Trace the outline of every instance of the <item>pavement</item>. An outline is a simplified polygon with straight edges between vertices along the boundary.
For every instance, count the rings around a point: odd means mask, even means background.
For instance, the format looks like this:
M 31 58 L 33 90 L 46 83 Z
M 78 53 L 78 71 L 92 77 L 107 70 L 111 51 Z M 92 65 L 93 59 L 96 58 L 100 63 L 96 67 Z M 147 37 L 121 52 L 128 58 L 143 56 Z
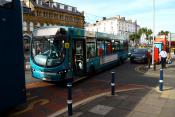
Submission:
M 175 69 L 175 55 L 172 54 L 172 61 L 174 61 L 170 64 L 167 64 L 167 68 L 163 70 L 163 91 L 159 91 L 159 84 L 155 87 L 142 86 L 137 88 L 133 88 L 122 90 L 117 90 L 117 88 L 114 96 L 112 96 L 110 92 L 97 95 L 90 99 L 87 99 L 75 105 L 73 102 L 73 115 L 70 117 L 175 117 L 175 73 L 174 75 Z M 156 65 L 156 70 L 153 70 L 153 68 L 148 69 L 146 65 L 142 65 L 134 69 L 137 71 L 143 73 L 144 76 L 152 76 L 157 77 L 159 83 L 160 71 L 160 65 Z M 59 111 L 52 114 L 48 117 L 67 117 L 68 115 L 67 109 L 61 112 Z

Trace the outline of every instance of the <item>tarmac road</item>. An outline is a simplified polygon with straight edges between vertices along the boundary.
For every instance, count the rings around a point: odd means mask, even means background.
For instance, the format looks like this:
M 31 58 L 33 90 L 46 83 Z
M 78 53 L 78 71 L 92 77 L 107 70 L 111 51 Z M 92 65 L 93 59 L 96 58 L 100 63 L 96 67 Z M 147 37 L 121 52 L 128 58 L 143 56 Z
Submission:
M 116 72 L 116 90 L 122 90 L 127 89 L 138 88 L 146 86 L 150 86 L 153 87 L 157 85 L 158 81 L 157 77 L 145 77 L 143 73 L 136 70 L 137 67 L 141 66 L 141 64 L 131 64 L 127 61 L 125 64 L 115 67 L 115 68 L 104 71 L 92 77 L 73 84 L 73 104 L 82 100 L 90 98 L 98 94 L 100 94 L 108 92 L 111 90 L 110 81 L 111 83 L 111 73 L 112 71 Z M 67 103 L 67 88 L 58 86 L 57 85 L 45 82 L 37 81 L 31 81 L 35 79 L 33 79 L 30 77 L 28 78 L 26 87 L 27 87 L 27 103 L 19 107 L 13 109 L 8 113 L 10 116 L 31 117 L 45 117 L 51 115 L 51 114 L 59 111 L 60 112 L 66 109 Z

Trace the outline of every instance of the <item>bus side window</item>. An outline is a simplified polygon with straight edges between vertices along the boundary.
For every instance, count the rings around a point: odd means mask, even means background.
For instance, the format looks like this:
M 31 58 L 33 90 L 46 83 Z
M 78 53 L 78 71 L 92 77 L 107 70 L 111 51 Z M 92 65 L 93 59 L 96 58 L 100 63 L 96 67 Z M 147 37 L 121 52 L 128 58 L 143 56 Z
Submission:
M 98 56 L 101 56 L 99 57 L 103 56 L 103 50 L 100 46 L 100 48 L 98 48 Z

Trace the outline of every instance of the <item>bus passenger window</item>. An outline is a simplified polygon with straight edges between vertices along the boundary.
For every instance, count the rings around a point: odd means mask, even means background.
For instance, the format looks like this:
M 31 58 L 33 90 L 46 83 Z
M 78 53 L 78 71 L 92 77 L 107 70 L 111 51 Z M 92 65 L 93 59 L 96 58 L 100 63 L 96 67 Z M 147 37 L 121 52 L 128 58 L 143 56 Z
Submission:
M 94 42 L 90 42 L 86 44 L 87 46 L 87 58 L 92 58 L 96 57 L 96 50 L 95 43 Z
M 104 41 L 98 40 L 97 43 L 98 56 L 100 56 L 100 57 L 104 55 L 105 53 L 105 48 Z
M 102 48 L 98 48 L 98 56 L 101 56 L 99 57 L 103 56 L 103 49 Z
M 114 41 L 112 44 L 112 53 L 116 53 L 118 49 L 119 51 L 120 48 L 120 43 L 118 41 Z

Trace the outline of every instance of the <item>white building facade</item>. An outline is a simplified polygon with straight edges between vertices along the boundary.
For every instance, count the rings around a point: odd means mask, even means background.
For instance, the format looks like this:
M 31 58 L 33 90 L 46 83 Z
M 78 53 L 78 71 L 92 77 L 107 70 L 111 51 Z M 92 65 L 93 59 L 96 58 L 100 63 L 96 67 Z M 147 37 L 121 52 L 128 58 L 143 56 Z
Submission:
M 87 24 L 85 27 L 85 29 L 89 31 L 102 32 L 116 35 L 124 37 L 125 39 L 129 39 L 129 34 L 131 34 L 137 32 L 137 30 L 138 30 L 140 26 L 138 26 L 136 21 L 132 22 L 132 20 L 125 20 L 125 17 L 116 16 L 114 17 L 109 18 L 103 17 L 103 19 L 99 21 L 95 21 L 97 22 L 93 24 Z

